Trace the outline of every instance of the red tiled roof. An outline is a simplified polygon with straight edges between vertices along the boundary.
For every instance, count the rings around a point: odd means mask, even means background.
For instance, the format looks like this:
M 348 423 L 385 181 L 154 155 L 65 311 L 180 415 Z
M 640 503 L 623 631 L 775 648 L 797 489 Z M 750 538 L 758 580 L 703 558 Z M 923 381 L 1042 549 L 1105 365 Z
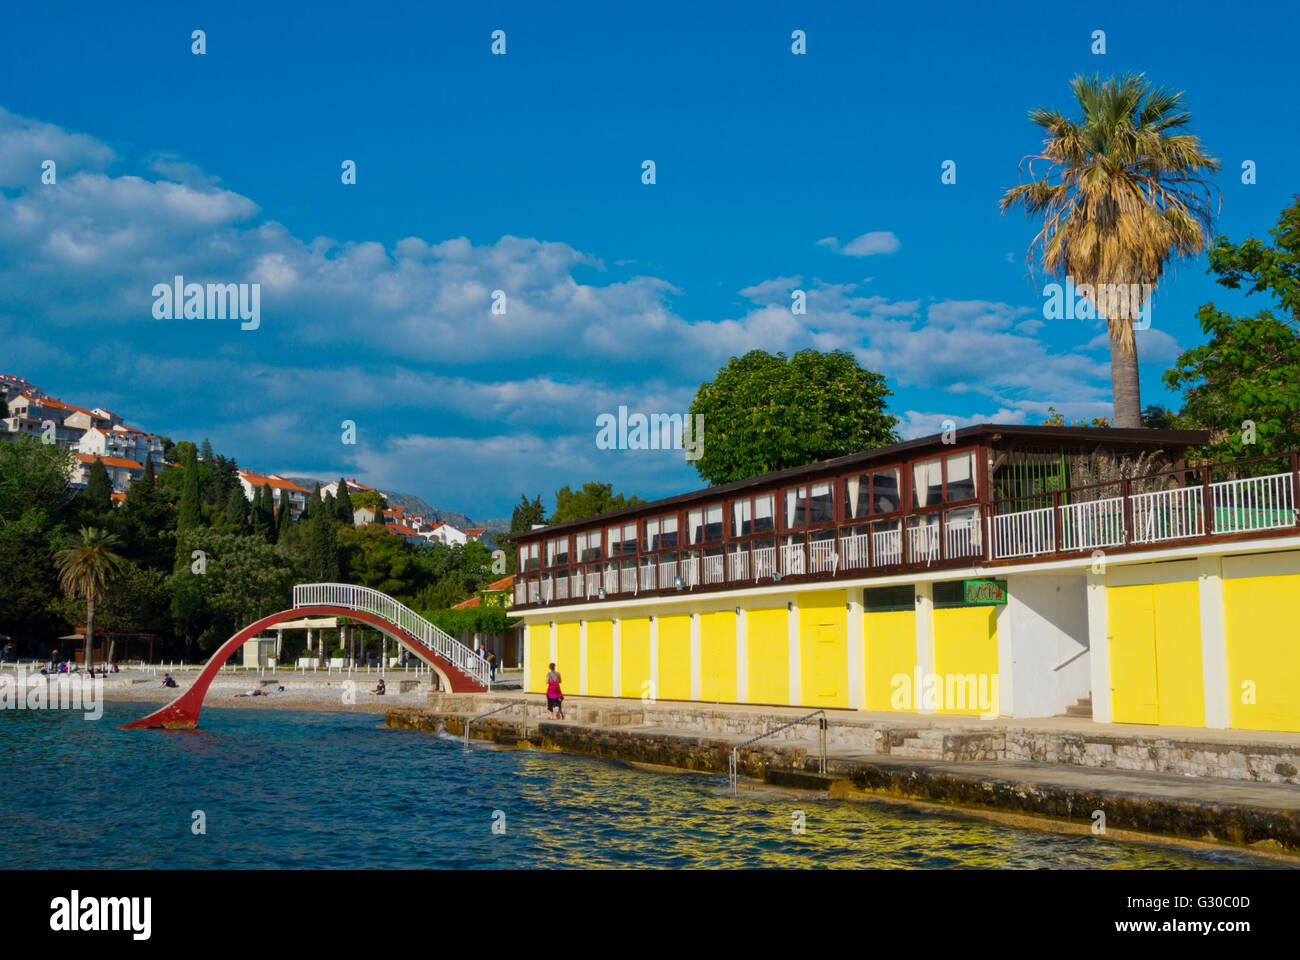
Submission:
M 464 532 L 470 535 L 480 535 L 486 532 L 486 528 L 467 528 Z
M 306 494 L 312 492 L 276 475 L 261 475 L 248 470 L 238 470 L 239 475 L 251 485 L 258 487 L 268 485 L 274 488 L 299 491 Z
M 507 590 L 511 588 L 513 584 L 515 575 L 512 574 L 488 584 L 488 585 L 482 589 L 489 591 L 500 590 Z
M 77 453 L 76 456 L 83 463 L 88 464 L 92 464 L 97 460 L 102 461 L 106 466 L 139 470 L 143 471 L 144 467 L 136 461 L 122 458 Z
M 462 609 L 467 609 L 479 607 L 482 599 L 477 595 L 471 598 L 453 605 L 451 609 L 457 610 Z

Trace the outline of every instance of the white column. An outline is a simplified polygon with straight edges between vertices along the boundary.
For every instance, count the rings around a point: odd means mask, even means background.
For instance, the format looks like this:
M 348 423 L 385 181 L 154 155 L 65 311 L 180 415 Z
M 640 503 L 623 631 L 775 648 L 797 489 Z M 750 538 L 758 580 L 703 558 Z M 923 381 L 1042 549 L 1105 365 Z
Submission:
M 846 619 L 848 663 L 849 676 L 848 680 L 849 706 L 853 709 L 866 709 L 865 674 L 865 647 L 864 614 L 861 588 L 849 591 Z
M 549 646 L 548 663 L 554 663 L 558 661 L 558 654 L 557 656 L 558 644 L 557 625 L 555 621 L 550 621 L 549 626 Z
M 1014 635 L 1013 619 L 1009 611 L 1012 604 L 1020 602 L 1017 590 L 1027 577 L 1009 577 L 1007 583 L 1007 603 L 996 607 L 996 626 L 998 654 L 997 715 L 1009 717 L 1015 716 L 1014 684 L 1015 646 L 1016 639 Z
M 621 684 L 621 620 L 615 616 L 612 620 L 612 686 L 613 696 L 618 697 L 622 695 Z
M 587 621 L 584 619 L 579 622 L 580 634 L 580 668 L 579 691 L 580 695 L 586 695 L 588 691 L 587 637 Z
M 915 585 L 916 616 L 915 620 L 917 669 L 921 677 L 920 702 L 915 704 L 918 713 L 935 713 L 934 709 L 926 706 L 924 694 L 929 684 L 927 679 L 935 673 L 934 638 L 933 583 L 928 581 Z
M 1221 558 L 1217 556 L 1198 557 L 1198 583 L 1205 710 L 1205 722 L 1208 729 L 1228 729 L 1231 724 L 1229 697 L 1225 608 Z
M 649 653 L 650 665 L 651 701 L 656 702 L 659 694 L 658 679 L 659 671 L 658 640 L 658 618 L 652 614 L 649 618 L 650 649 Z
M 787 605 L 788 615 L 788 645 L 789 705 L 798 705 L 802 702 L 801 693 L 801 665 L 800 644 L 799 609 L 796 601 L 789 601 Z
M 698 611 L 693 611 L 690 615 L 690 640 L 691 700 L 699 700 L 701 695 L 701 628 L 700 615 Z
M 736 644 L 737 666 L 737 702 L 742 703 L 748 703 L 747 636 L 746 609 L 742 606 L 736 608 Z
M 529 636 L 531 632 L 526 621 L 523 631 L 523 669 L 522 692 L 533 692 L 530 687 L 530 668 L 531 664 L 530 653 L 530 641 Z
M 1089 571 L 1087 578 L 1087 602 L 1091 691 L 1094 722 L 1113 723 L 1112 692 L 1110 676 L 1107 583 L 1106 574 Z

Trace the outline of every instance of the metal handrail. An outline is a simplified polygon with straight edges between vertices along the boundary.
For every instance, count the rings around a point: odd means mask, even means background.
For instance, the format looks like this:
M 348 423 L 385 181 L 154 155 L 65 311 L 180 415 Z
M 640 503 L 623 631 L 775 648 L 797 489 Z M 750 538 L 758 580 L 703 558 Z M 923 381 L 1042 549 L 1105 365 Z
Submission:
M 388 595 L 374 589 L 350 584 L 319 583 L 295 585 L 293 589 L 293 606 L 297 608 L 320 604 L 341 606 L 380 616 L 401 629 L 427 649 L 437 654 L 490 690 L 492 682 L 490 664 L 469 647 Z
M 476 721 L 505 710 L 513 706 L 523 703 L 528 703 L 527 697 L 510 701 L 503 705 L 468 719 L 465 724 L 464 731 L 464 748 L 469 749 L 469 732 L 471 724 Z
M 819 727 L 819 773 L 825 776 L 827 764 L 827 726 L 828 720 L 825 710 L 817 710 L 799 718 L 782 724 L 761 734 L 741 742 L 733 747 L 729 762 L 729 783 L 734 796 L 738 791 L 739 767 L 739 750 L 743 747 L 795 726 L 808 722 L 814 717 L 821 716 Z

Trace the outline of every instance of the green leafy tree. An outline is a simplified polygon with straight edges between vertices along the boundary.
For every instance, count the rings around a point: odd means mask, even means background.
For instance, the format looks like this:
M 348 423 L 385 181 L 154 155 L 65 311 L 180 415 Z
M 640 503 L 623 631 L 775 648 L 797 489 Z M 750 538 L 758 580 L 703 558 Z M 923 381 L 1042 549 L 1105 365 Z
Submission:
M 367 508 L 381 508 L 386 504 L 386 500 L 378 491 L 372 490 L 363 490 L 350 495 L 354 511 L 358 509 Z
M 1111 368 L 1115 426 L 1128 429 L 1142 426 L 1134 320 L 1138 311 L 1131 302 L 1103 292 L 1118 285 L 1155 285 L 1172 259 L 1199 254 L 1208 242 L 1212 217 L 1208 175 L 1220 169 L 1218 161 L 1205 152 L 1199 139 L 1185 131 L 1191 120 L 1181 93 L 1152 87 L 1141 74 L 1105 79 L 1076 76 L 1070 85 L 1083 115 L 1076 121 L 1051 108 L 1037 107 L 1028 116 L 1046 134 L 1041 151 L 1028 159 L 1029 177 L 1035 177 L 1034 162 L 1047 164 L 1045 176 L 1007 190 L 1001 200 L 1002 212 L 1019 206 L 1043 223 L 1030 249 L 1040 253 L 1043 270 L 1058 277 L 1072 277 L 1080 294 L 1091 301 L 1098 316 L 1106 319 L 1111 347 Z
M 121 524 L 127 555 L 146 568 L 166 571 L 170 569 L 174 558 L 176 515 L 156 477 L 152 458 L 147 456 L 143 476 L 131 482 L 127 489 L 125 503 L 121 510 Z
M 1222 286 L 1236 290 L 1245 286 L 1247 295 L 1266 294 L 1275 299 L 1275 307 L 1262 309 L 1253 316 L 1234 316 L 1208 302 L 1198 310 L 1198 320 L 1209 341 L 1182 354 L 1163 378 L 1168 387 L 1183 391 L 1183 406 L 1178 418 L 1182 426 L 1210 430 L 1212 439 L 1202 454 L 1216 460 L 1255 457 L 1300 448 L 1300 203 L 1300 199 L 1282 212 L 1277 226 L 1270 231 L 1275 243 L 1271 246 L 1252 237 L 1238 244 L 1220 236 L 1210 252 L 1210 269 Z
M 335 531 L 335 521 L 321 513 L 309 521 L 308 566 L 308 576 L 318 582 L 338 582 L 340 578 L 340 553 Z
M 555 497 L 556 501 L 550 522 L 559 523 L 582 518 L 640 504 L 646 501 L 634 495 L 613 494 L 611 483 L 586 482 L 579 491 L 572 491 L 567 485 L 557 491 Z
M 53 557 L 63 542 L 74 496 L 68 483 L 74 460 L 68 449 L 29 438 L 18 438 L 10 442 L 0 442 L 0 631 L 35 653 L 37 638 L 56 634 L 60 619 L 49 610 L 60 591 Z
M 409 603 L 425 578 L 413 548 L 401 538 L 390 534 L 381 527 L 374 524 L 367 524 L 360 527 L 344 528 L 338 531 L 338 539 L 346 555 L 346 581 L 382 591 L 405 603 Z
M 851 353 L 843 350 L 824 353 L 809 349 L 787 358 L 782 352 L 774 355 L 758 350 L 728 360 L 711 381 L 699 385 L 689 413 L 704 416 L 703 456 L 693 461 L 698 474 L 712 486 L 791 467 L 858 452 L 898 441 L 894 429 L 899 420 L 885 412 L 885 401 L 891 394 L 882 375 L 862 368 Z
M 120 573 L 111 590 L 95 608 L 95 621 L 98 626 L 113 633 L 135 633 L 170 634 L 172 625 L 170 615 L 166 572 L 143 568 L 129 560 L 125 560 Z M 88 605 L 85 597 L 65 597 L 56 604 L 57 612 L 70 624 L 75 625 L 87 623 Z M 113 653 L 110 645 L 109 661 L 113 661 Z
M 225 506 L 223 512 L 223 525 L 227 532 L 239 534 L 246 532 L 248 507 L 247 500 L 241 488 L 237 486 L 227 492 Z
M 76 541 L 55 555 L 61 585 L 67 595 L 84 598 L 86 605 L 85 662 L 88 668 L 93 665 L 93 649 L 95 606 L 123 572 L 125 561 L 118 552 L 122 542 L 114 535 L 96 528 L 82 527 Z

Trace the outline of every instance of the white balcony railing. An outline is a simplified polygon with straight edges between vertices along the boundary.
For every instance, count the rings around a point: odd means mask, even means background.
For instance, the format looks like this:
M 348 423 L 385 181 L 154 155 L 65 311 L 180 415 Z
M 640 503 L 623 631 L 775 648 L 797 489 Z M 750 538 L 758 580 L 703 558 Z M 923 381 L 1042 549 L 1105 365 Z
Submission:
M 619 582 L 618 573 L 618 569 L 606 569 L 603 574 L 604 582 L 604 588 L 607 596 L 612 595 L 618 592 Z
M 827 573 L 834 573 L 836 568 L 838 559 L 835 550 L 835 542 L 832 538 L 827 540 L 817 540 L 810 543 L 809 548 L 809 569 L 812 574 Z
M 930 563 L 940 558 L 939 539 L 939 524 L 925 526 L 913 526 L 908 529 L 909 553 L 909 561 L 915 564 Z
M 649 564 L 640 566 L 640 590 L 652 590 L 656 588 L 656 567 L 652 564 Z
M 704 577 L 703 582 L 707 584 L 724 583 L 724 557 L 720 554 L 708 556 L 704 557 Z
M 660 563 L 658 569 L 658 581 L 664 589 L 671 589 L 676 586 L 677 566 L 677 561 L 666 561 Z M 683 580 L 683 587 L 686 585 Z
M 1123 545 L 1125 531 L 1123 501 L 1122 496 L 1107 499 L 1062 505 L 1060 509 L 1062 515 L 1063 549 L 1089 551 L 1095 549 Z
M 753 549 L 752 554 L 752 570 L 755 581 L 765 578 L 772 578 L 776 571 L 776 552 L 774 547 L 762 547 Z
M 868 542 L 869 535 L 865 533 L 842 537 L 840 543 L 840 566 L 845 569 L 859 569 L 868 567 L 869 563 Z
M 902 562 L 902 529 L 887 530 L 873 531 L 872 535 L 872 548 L 874 555 L 874 566 L 880 566 L 894 565 Z
M 799 543 L 781 545 L 781 569 L 783 576 L 792 576 L 801 575 L 807 572 L 804 544 Z
M 569 595 L 569 578 L 566 576 L 556 578 L 556 583 L 555 596 L 557 600 L 567 599 Z
M 947 559 L 981 556 L 982 550 L 979 519 L 977 515 L 955 519 L 949 519 L 945 526 L 945 544 Z
M 634 593 L 636 590 L 636 568 L 632 567 L 629 567 L 620 569 L 620 581 L 621 591 L 625 593 Z
M 998 559 L 1054 552 L 1055 544 L 1053 520 L 1054 508 L 1048 507 L 1014 513 L 992 516 L 992 538 L 993 556 Z
M 699 558 L 693 556 L 680 562 L 680 574 L 683 580 L 683 586 L 688 589 L 698 586 L 700 582 L 699 571 Z
M 1212 483 L 1213 527 L 1215 533 L 1235 533 L 1291 526 L 1297 523 L 1295 508 L 1292 474 L 1287 473 Z
M 727 555 L 728 579 L 732 581 L 747 580 L 749 576 L 749 554 L 747 549 L 742 548 Z
M 1131 495 L 1134 543 L 1146 543 L 1200 536 L 1204 533 L 1204 502 L 1201 488 L 1196 486 Z

